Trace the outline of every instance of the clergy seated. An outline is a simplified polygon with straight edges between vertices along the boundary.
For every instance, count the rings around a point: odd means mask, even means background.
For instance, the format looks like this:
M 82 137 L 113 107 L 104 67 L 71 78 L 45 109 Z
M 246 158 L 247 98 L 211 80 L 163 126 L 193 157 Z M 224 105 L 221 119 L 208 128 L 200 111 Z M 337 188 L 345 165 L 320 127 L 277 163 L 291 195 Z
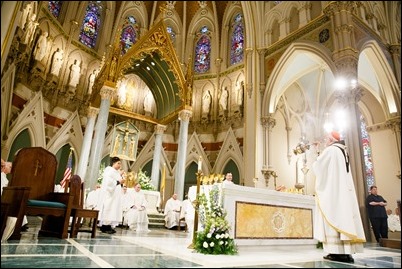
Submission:
M 149 222 L 146 209 L 147 205 L 147 202 L 144 195 L 141 191 L 141 186 L 137 183 L 134 187 L 134 191 L 132 195 L 133 199 L 130 207 L 126 214 L 127 222 L 129 226 L 130 230 L 134 230 L 138 232 L 146 232 L 150 231 L 148 227 Z
M 398 215 L 394 214 L 392 214 L 392 210 L 390 209 L 387 210 L 388 217 L 387 222 L 388 220 L 388 227 L 389 231 L 394 232 L 400 232 L 401 230 L 400 220 Z
M 182 215 L 184 211 L 184 218 L 187 225 L 187 231 L 191 233 L 193 230 L 195 214 L 195 210 L 193 205 L 191 201 L 188 198 L 183 201 L 182 213 Z
M 172 195 L 172 196 L 166 203 L 164 211 L 165 219 L 165 227 L 169 229 L 179 226 L 181 215 L 181 211 L 182 203 L 178 198 L 177 200 L 177 195 L 176 193 Z

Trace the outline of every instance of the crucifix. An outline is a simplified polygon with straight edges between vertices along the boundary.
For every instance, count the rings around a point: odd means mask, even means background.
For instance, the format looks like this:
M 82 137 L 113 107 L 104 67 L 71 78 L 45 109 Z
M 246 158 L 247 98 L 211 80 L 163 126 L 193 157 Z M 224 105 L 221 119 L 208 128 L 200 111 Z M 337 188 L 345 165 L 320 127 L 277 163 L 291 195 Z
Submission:
M 36 160 L 35 171 L 34 176 L 37 176 L 38 169 L 41 169 L 42 167 L 42 166 L 39 161 L 40 160 Z

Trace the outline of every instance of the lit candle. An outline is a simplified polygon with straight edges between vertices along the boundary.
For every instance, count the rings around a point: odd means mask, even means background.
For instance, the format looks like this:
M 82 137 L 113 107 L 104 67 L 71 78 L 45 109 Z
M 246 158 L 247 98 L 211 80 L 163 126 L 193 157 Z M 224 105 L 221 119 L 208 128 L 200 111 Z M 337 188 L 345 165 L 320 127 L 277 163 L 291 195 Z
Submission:
M 201 171 L 202 169 L 202 158 L 203 157 L 199 156 L 198 165 L 198 171 Z

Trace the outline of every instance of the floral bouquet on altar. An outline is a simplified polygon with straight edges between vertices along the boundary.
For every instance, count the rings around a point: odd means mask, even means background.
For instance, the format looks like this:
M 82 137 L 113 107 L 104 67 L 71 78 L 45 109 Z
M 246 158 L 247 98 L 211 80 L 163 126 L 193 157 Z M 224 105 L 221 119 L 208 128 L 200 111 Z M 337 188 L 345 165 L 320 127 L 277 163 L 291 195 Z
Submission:
M 197 198 L 199 207 L 197 208 L 200 215 L 204 216 L 200 218 L 203 227 L 203 231 L 198 231 L 194 248 L 199 253 L 219 255 L 221 254 L 228 255 L 233 255 L 237 253 L 237 247 L 234 241 L 234 239 L 229 236 L 230 225 L 225 218 L 226 214 L 219 200 L 220 196 L 219 187 L 215 185 L 209 194 L 209 200 L 204 193 L 199 195 Z

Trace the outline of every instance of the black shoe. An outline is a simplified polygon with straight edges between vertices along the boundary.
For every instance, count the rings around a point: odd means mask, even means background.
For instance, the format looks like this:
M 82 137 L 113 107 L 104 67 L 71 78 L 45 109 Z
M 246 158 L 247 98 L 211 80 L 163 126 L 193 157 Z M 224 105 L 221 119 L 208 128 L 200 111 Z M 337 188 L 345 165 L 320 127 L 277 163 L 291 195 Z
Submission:
M 323 257 L 323 258 L 327 260 L 338 261 L 339 261 L 339 259 L 337 255 L 335 254 L 329 254 Z
M 343 261 L 346 262 L 350 263 L 354 263 L 354 259 L 353 259 L 352 255 L 348 254 L 350 255 L 347 254 L 345 255 L 343 255 Z

